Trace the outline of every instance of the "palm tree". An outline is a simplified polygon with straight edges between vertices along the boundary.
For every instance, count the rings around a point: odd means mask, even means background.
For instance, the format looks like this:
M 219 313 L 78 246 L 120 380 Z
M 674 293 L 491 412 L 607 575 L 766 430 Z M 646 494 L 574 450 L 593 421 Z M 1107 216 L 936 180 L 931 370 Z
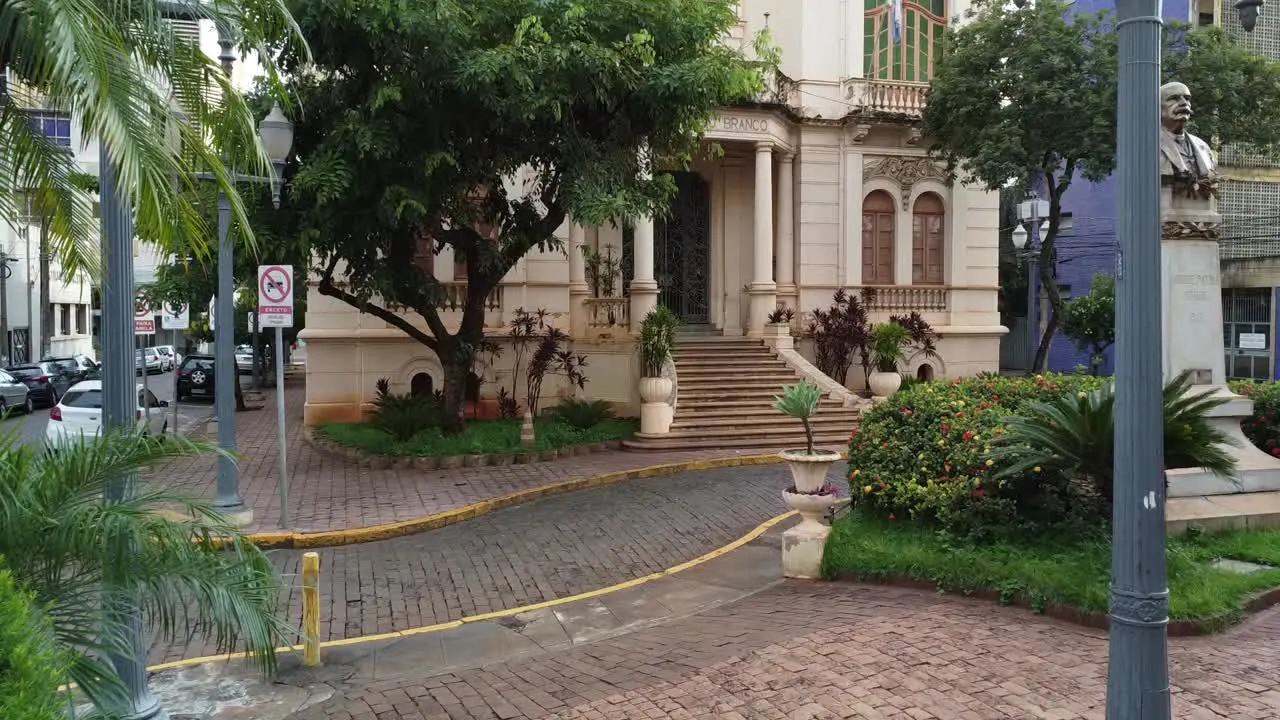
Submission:
M 997 477 L 1018 478 L 1043 470 L 1062 472 L 1081 481 L 1109 505 L 1113 497 L 1114 473 L 1114 384 L 1109 382 L 1097 391 L 1065 396 L 1051 402 L 1030 405 L 1006 420 L 1008 428 L 996 453 L 1011 462 Z M 1229 449 L 1234 441 L 1211 423 L 1211 412 L 1227 401 L 1209 391 L 1191 391 L 1190 371 L 1185 371 L 1165 384 L 1163 393 L 1164 455 L 1166 468 L 1204 468 L 1216 475 L 1230 479 L 1236 475 L 1236 461 Z
M 191 43 L 177 37 L 153 0 L 3 0 L 0 4 L 0 66 L 7 74 L 0 100 L 0 218 L 12 223 L 19 217 L 20 193 L 31 193 L 42 216 L 47 218 L 51 249 L 61 260 L 65 274 L 96 269 L 96 237 L 92 203 L 93 184 L 78 173 L 74 158 L 33 127 L 23 98 L 40 98 L 45 105 L 69 113 L 84 137 L 94 137 L 105 143 L 118 174 L 117 189 L 134 203 L 138 235 L 167 251 L 184 249 L 207 255 L 210 235 L 191 199 L 195 171 L 210 171 L 232 201 L 233 219 L 243 240 L 253 238 L 227 166 L 262 175 L 271 167 L 258 138 L 251 110 L 215 61 Z M 257 49 L 274 88 L 282 89 L 273 59 L 283 44 L 305 45 L 283 0 L 244 0 L 234 3 L 205 3 L 200 0 L 163 0 L 168 10 L 211 19 L 234 34 L 240 49 Z
M 13 435 L 0 441 L 0 554 L 20 589 L 32 594 L 51 619 L 59 656 L 71 658 L 62 682 L 74 682 L 97 707 L 108 711 L 124 699 L 122 683 L 105 657 L 108 653 L 135 658 L 142 651 L 129 643 L 128 613 L 112 613 L 112 608 L 140 608 L 155 633 L 167 642 L 192 632 L 228 651 L 244 647 L 267 673 L 275 670 L 275 650 L 291 632 L 277 614 L 280 586 L 274 569 L 264 554 L 208 506 L 160 489 L 141 486 L 118 501 L 102 501 L 112 479 L 135 476 L 138 471 L 163 460 L 215 449 L 176 438 L 154 439 L 130 433 L 108 435 L 51 453 L 15 445 Z

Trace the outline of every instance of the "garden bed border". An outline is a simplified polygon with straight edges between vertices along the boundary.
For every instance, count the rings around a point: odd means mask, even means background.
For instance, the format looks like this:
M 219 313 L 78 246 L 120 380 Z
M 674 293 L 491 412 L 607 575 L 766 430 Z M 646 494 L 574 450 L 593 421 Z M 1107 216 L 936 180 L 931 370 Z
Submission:
M 1280 586 L 1250 596 L 1238 610 L 1193 620 L 1169 620 L 1166 631 L 1169 637 L 1189 637 L 1211 635 L 1238 625 L 1253 615 L 1280 604 Z M 854 582 L 863 584 L 905 588 L 990 601 L 1000 605 L 1032 611 L 1032 602 L 1024 593 L 1020 593 L 1002 602 L 1002 592 L 987 587 L 969 591 L 959 590 L 931 581 L 905 576 L 890 577 L 866 576 L 855 573 L 839 573 L 828 581 L 835 582 Z M 1046 603 L 1038 614 L 1077 625 L 1102 630 L 1109 630 L 1109 613 L 1083 610 L 1071 606 Z
M 548 462 L 561 458 L 581 456 L 621 449 L 623 440 L 617 440 L 570 446 L 548 450 L 531 450 L 519 453 L 499 453 L 464 455 L 435 455 L 391 456 L 379 455 L 341 444 L 324 437 L 314 428 L 307 428 L 303 436 L 309 445 L 332 458 L 368 469 L 413 469 L 425 471 L 480 467 L 520 465 Z

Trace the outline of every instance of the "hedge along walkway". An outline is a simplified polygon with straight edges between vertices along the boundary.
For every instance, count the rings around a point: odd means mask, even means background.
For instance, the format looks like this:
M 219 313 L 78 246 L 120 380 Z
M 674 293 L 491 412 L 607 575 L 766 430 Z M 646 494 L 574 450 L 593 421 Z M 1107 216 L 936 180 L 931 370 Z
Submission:
M 305 376 L 289 376 L 285 389 L 288 457 L 290 478 L 289 525 L 284 533 L 279 527 L 278 449 L 274 407 L 274 391 L 266 391 L 262 409 L 237 414 L 237 446 L 243 458 L 239 462 L 241 495 L 254 512 L 254 522 L 245 529 L 260 536 L 268 545 L 321 546 L 382 539 L 432 529 L 537 497 L 641 477 L 651 477 L 692 470 L 775 461 L 777 448 L 645 453 L 614 450 L 526 465 L 420 470 L 405 467 L 376 469 L 342 460 L 309 445 L 302 422 L 305 393 Z M 198 457 L 170 462 L 148 474 L 150 481 L 212 499 L 216 482 L 216 458 Z M 298 538 L 293 535 L 325 533 L 317 538 Z

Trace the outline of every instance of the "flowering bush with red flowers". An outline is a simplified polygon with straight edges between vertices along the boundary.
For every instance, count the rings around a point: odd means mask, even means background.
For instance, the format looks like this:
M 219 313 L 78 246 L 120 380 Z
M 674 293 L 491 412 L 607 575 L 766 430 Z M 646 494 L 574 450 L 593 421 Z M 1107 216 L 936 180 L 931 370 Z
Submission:
M 1034 532 L 1074 515 L 1065 507 L 1068 482 L 1058 475 L 1033 471 L 1021 479 L 995 479 L 1005 461 L 993 450 L 1004 431 L 1004 420 L 1028 403 L 1051 400 L 1068 393 L 1088 392 L 1100 387 L 1105 379 L 1082 375 L 1045 374 L 1031 378 L 988 376 L 916 384 L 869 409 L 852 435 L 849 452 L 849 477 L 854 504 L 878 514 L 934 523 L 950 533 L 972 539 L 995 538 L 1007 532 Z
M 1280 457 L 1280 383 L 1247 381 L 1234 381 L 1230 383 L 1231 390 L 1254 401 L 1254 414 L 1242 422 L 1242 431 L 1259 448 L 1276 457 Z

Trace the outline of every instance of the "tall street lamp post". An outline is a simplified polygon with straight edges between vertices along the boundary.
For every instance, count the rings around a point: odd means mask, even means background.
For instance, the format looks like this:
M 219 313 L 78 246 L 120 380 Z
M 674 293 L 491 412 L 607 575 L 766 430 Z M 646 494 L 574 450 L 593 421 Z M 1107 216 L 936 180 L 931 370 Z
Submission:
M 103 372 L 103 427 L 105 431 L 126 432 L 134 429 L 136 406 L 134 335 L 133 209 L 127 190 L 119 186 L 118 171 L 106 142 L 100 142 L 101 230 L 102 275 L 101 298 L 101 335 Z M 107 610 L 115 614 L 128 629 L 127 652 L 110 658 L 127 694 L 126 720 L 165 720 L 167 715 L 147 685 L 144 629 L 137 598 L 129 598 L 125 592 L 106 592 Z M 220 375 L 229 370 L 231 381 L 236 379 L 231 349 L 232 335 L 218 329 L 218 410 L 220 418 L 220 444 L 226 448 L 234 448 L 234 388 Z M 224 195 L 219 206 L 219 280 L 226 306 L 224 327 L 232 327 L 232 249 L 227 237 L 231 208 Z M 265 150 L 275 166 L 281 166 L 292 143 L 292 127 L 277 106 L 259 126 Z M 207 11 L 197 6 L 160 0 L 157 4 L 166 17 L 186 19 L 207 19 Z M 115 477 L 108 485 L 104 502 L 116 502 L 134 493 L 137 475 L 126 474 Z M 219 471 L 219 491 L 224 487 L 224 476 L 229 470 L 230 494 L 240 504 L 235 466 L 222 459 Z M 228 74 L 234 57 L 229 36 L 219 28 L 220 59 Z M 273 200 L 278 203 L 278 187 L 273 182 Z M 273 178 L 236 178 L 271 182 Z
M 215 399 L 219 446 L 225 450 L 234 450 L 236 445 L 235 408 L 235 383 L 239 382 L 234 353 L 234 245 L 230 235 L 231 210 L 230 201 L 225 192 L 220 192 L 218 202 L 218 253 L 215 338 Z M 267 155 L 274 165 L 276 177 L 235 175 L 235 182 L 271 183 L 273 204 L 279 206 L 279 176 L 292 145 L 293 127 L 276 104 L 259 126 L 259 134 Z M 214 508 L 244 525 L 252 521 L 252 510 L 246 507 L 240 493 L 238 468 L 228 453 L 219 456 Z M 218 40 L 220 48 L 219 59 L 225 72 L 230 77 L 235 59 L 232 38 L 220 29 Z M 201 179 L 212 179 L 208 173 L 201 173 Z
M 1107 720 L 1167 720 L 1171 717 L 1167 639 L 1169 600 L 1166 575 L 1165 482 L 1163 466 L 1162 289 L 1160 168 L 1161 0 L 1117 0 L 1118 63 L 1117 202 L 1119 253 L 1116 277 L 1116 395 L 1112 578 L 1110 594 L 1110 658 L 1108 672 Z M 1238 0 L 1235 4 L 1246 32 L 1254 27 L 1263 0 Z

